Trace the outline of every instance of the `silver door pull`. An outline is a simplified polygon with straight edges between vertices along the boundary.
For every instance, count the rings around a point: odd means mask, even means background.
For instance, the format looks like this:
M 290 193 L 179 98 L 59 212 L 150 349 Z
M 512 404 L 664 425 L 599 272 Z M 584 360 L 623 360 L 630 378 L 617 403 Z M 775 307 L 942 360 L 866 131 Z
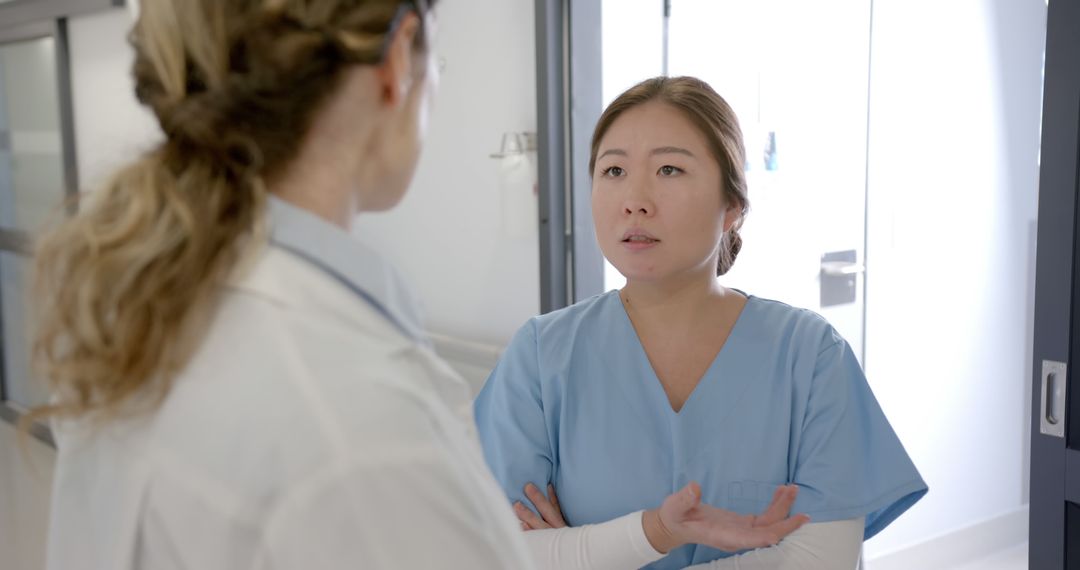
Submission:
M 1062 362 L 1043 360 L 1042 365 L 1040 402 L 1040 433 L 1056 437 L 1064 438 L 1065 421 L 1066 389 L 1067 389 L 1066 364 Z
M 865 267 L 861 264 L 851 262 L 839 261 L 823 261 L 821 264 L 821 270 L 825 275 L 832 276 L 844 276 L 860 274 L 865 272 Z

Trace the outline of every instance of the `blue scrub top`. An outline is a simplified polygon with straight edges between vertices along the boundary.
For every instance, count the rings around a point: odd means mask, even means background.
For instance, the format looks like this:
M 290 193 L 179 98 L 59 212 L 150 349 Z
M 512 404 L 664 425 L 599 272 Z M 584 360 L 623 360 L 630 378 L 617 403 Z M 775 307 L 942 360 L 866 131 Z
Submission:
M 792 512 L 807 513 L 814 523 L 865 517 L 867 539 L 883 529 L 927 493 L 927 487 L 882 412 L 850 347 L 824 319 L 809 311 L 750 295 L 725 344 L 679 413 L 674 412 L 615 290 L 528 321 L 517 333 L 476 401 L 476 417 L 486 459 L 509 498 L 530 505 L 522 490 L 526 483 L 555 485 L 566 521 L 572 526 L 603 522 L 635 511 L 658 507 L 666 497 L 692 480 L 701 483 L 705 503 L 742 513 L 758 514 L 768 506 L 776 486 L 793 482 L 801 487 Z M 686 545 L 646 568 L 676 569 L 730 555 L 704 546 Z

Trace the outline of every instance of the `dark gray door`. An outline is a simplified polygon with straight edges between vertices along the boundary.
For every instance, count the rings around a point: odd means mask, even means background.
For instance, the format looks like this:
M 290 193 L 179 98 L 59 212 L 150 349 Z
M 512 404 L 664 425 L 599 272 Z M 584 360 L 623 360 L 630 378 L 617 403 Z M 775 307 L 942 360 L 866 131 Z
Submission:
M 1080 385 L 1074 380 L 1080 376 L 1080 245 L 1077 232 L 1078 160 L 1080 133 L 1080 3 L 1076 0 L 1051 0 L 1048 4 L 1038 226 L 1033 375 L 1029 565 L 1030 570 L 1080 569 Z

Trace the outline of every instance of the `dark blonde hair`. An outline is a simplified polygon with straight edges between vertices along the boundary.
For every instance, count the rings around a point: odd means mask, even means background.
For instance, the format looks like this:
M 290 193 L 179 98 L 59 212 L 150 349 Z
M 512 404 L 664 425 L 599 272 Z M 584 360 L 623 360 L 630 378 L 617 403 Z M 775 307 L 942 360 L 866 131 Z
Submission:
M 716 275 L 723 275 L 731 268 L 743 244 L 739 232 L 744 217 L 749 210 L 745 172 L 745 153 L 742 134 L 736 115 L 728 103 L 705 82 L 694 77 L 656 77 L 641 82 L 619 95 L 605 110 L 598 121 L 592 138 L 589 171 L 593 173 L 601 140 L 616 120 L 626 111 L 652 101 L 659 101 L 670 105 L 684 114 L 700 131 L 706 139 L 713 156 L 720 166 L 722 179 L 720 190 L 727 205 L 736 209 L 740 214 L 730 231 L 725 233 L 720 246 L 720 254 Z
M 337 90 L 344 71 L 354 65 L 379 63 L 396 25 L 409 10 L 424 18 L 429 2 L 393 0 L 142 0 L 139 19 L 129 37 L 136 54 L 133 72 L 138 100 L 154 112 L 165 134 L 165 141 L 125 168 L 80 204 L 79 212 L 41 240 L 36 251 L 38 330 L 33 351 L 38 369 L 51 385 L 54 401 L 26 416 L 27 421 L 45 416 L 111 418 L 137 395 L 147 395 L 155 407 L 163 399 L 210 315 L 217 288 L 239 260 L 246 237 L 262 241 L 265 183 L 293 161 L 319 107 Z M 417 34 L 417 47 L 423 50 L 424 33 Z

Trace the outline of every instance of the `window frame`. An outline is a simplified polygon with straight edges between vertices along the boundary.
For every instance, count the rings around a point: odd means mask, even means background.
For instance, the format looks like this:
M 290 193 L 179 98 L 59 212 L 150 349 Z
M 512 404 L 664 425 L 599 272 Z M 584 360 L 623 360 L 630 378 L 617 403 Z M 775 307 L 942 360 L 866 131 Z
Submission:
M 3 24 L 0 34 L 6 33 L 10 29 L 41 25 L 76 16 L 98 12 L 112 8 L 121 8 L 126 6 L 126 0 L 13 0 L 0 5 L 0 20 Z
M 0 46 L 50 37 L 54 41 L 55 67 L 62 152 L 63 176 L 63 195 L 69 199 L 69 209 L 74 207 L 74 198 L 78 192 L 78 179 L 68 33 L 68 16 L 124 6 L 122 0 L 16 0 L 9 5 L 0 5 L 0 18 L 5 24 L 0 30 Z M 8 398 L 5 368 L 7 345 L 0 327 L 0 419 L 16 425 L 27 412 L 26 408 Z M 25 258 L 32 258 L 33 240 L 29 232 L 8 227 L 0 227 L 0 252 L 10 253 Z M 40 422 L 36 422 L 29 427 L 29 433 L 44 444 L 55 447 L 55 441 L 48 426 Z M 0 304 L 0 324 L 5 318 Z
M 554 311 L 604 291 L 604 259 L 596 240 L 591 211 L 591 177 L 587 167 L 592 131 L 602 111 L 601 2 L 573 2 L 567 0 L 536 0 L 537 71 L 539 239 L 540 259 L 540 313 Z

